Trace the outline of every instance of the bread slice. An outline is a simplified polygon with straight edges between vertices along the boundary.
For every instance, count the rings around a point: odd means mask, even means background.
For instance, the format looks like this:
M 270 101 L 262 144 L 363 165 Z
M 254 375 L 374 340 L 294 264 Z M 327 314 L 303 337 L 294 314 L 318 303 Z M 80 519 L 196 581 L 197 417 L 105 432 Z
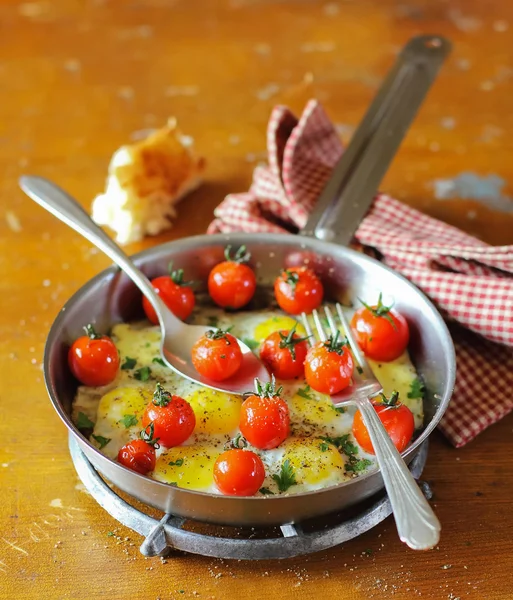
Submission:
M 113 154 L 109 167 L 105 192 L 95 198 L 92 205 L 92 218 L 97 224 L 107 226 L 116 232 L 116 241 L 121 244 L 139 241 L 146 235 L 155 235 L 172 226 L 172 220 L 176 215 L 175 204 L 189 192 L 200 185 L 205 166 L 205 160 L 193 154 L 192 139 L 181 134 L 174 119 L 170 119 L 166 127 L 152 132 L 145 138 L 133 144 L 122 146 Z

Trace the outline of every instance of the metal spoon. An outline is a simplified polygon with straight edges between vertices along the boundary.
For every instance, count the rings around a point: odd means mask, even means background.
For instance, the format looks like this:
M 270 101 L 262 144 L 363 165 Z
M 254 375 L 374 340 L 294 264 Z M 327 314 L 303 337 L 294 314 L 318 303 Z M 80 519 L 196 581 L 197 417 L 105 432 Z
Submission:
M 95 224 L 78 202 L 52 182 L 37 176 L 22 176 L 19 181 L 21 189 L 33 200 L 86 238 L 113 260 L 132 280 L 151 303 L 158 317 L 162 333 L 161 350 L 162 357 L 168 366 L 186 378 L 207 387 L 229 393 L 242 394 L 253 389 L 256 376 L 263 382 L 270 380 L 266 369 L 246 344 L 238 340 L 243 356 L 242 365 L 235 375 L 224 381 L 218 382 L 202 377 L 192 364 L 191 355 L 192 345 L 207 331 L 216 327 L 186 324 L 176 317 L 161 300 L 148 279 L 133 263 L 117 244 L 110 239 L 104 231 Z

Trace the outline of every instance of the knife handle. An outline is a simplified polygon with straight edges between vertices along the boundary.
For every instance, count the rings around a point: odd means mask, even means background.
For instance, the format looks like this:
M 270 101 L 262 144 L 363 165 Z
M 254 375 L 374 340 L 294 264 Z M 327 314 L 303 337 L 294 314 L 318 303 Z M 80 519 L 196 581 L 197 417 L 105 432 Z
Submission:
M 451 43 L 441 36 L 425 36 L 413 37 L 404 47 L 351 140 L 350 144 L 335 167 L 332 176 L 321 193 L 302 233 L 326 241 L 334 241 L 343 245 L 348 245 L 371 204 L 378 188 L 407 131 L 451 48 Z

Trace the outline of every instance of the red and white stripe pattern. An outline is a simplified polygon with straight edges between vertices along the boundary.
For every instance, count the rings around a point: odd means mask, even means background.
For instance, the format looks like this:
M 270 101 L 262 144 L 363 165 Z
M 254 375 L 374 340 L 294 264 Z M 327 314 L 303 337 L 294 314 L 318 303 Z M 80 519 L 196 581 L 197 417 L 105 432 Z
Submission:
M 364 246 L 377 250 L 383 257 L 383 262 L 410 279 L 432 299 L 449 322 L 454 323 L 453 334 L 457 353 L 458 373 L 455 393 L 439 427 L 455 446 L 462 446 L 513 409 L 513 250 L 513 246 L 492 247 L 460 230 L 421 213 L 386 195 L 378 194 L 371 208 L 355 235 L 355 239 Z M 314 204 L 342 153 L 343 149 L 335 129 L 320 104 L 312 99 L 299 120 L 286 107 L 278 106 L 272 112 L 267 131 L 268 165 L 255 168 L 251 189 L 246 193 L 228 195 L 215 211 L 215 219 L 208 228 L 208 233 L 240 231 L 289 233 L 303 227 Z

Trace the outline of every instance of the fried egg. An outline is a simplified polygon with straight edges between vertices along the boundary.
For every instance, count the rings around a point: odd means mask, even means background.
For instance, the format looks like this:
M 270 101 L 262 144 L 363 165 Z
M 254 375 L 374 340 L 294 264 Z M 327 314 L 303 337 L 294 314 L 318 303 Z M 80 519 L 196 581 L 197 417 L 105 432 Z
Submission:
M 242 402 L 241 397 L 209 389 L 185 379 L 165 365 L 160 358 L 160 329 L 145 322 L 116 324 L 110 333 L 120 353 L 121 367 L 115 381 L 102 388 L 79 387 L 73 409 L 75 423 L 82 411 L 94 424 L 91 440 L 106 456 L 115 460 L 121 447 L 138 436 L 142 428 L 141 419 L 146 406 L 151 400 L 157 381 L 170 392 L 188 400 L 196 415 L 196 427 L 190 438 L 180 447 L 158 449 L 155 471 L 147 475 L 159 481 L 187 489 L 219 493 L 213 481 L 213 466 L 218 456 L 240 432 L 238 427 Z M 283 386 L 282 396 L 289 408 L 291 430 L 290 437 L 276 449 L 263 451 L 247 446 L 261 457 L 267 470 L 262 493 L 294 494 L 336 485 L 376 466 L 375 457 L 364 453 L 350 433 L 355 409 L 351 407 L 336 409 L 330 398 L 311 389 L 304 380 L 277 382 Z M 272 332 L 291 329 L 295 325 L 299 336 L 307 335 L 302 324 L 278 310 L 246 311 L 231 313 L 213 308 L 195 310 L 192 321 L 224 328 L 231 327 L 231 333 L 245 342 L 256 352 L 261 344 Z M 417 374 L 407 352 L 391 363 L 368 362 L 388 395 L 397 389 L 400 398 L 413 412 L 417 429 L 423 422 L 422 399 L 410 393 Z M 294 473 L 294 481 L 285 482 L 287 468 Z M 343 451 L 349 447 L 357 451 L 350 459 Z M 349 460 L 359 467 L 347 469 Z

